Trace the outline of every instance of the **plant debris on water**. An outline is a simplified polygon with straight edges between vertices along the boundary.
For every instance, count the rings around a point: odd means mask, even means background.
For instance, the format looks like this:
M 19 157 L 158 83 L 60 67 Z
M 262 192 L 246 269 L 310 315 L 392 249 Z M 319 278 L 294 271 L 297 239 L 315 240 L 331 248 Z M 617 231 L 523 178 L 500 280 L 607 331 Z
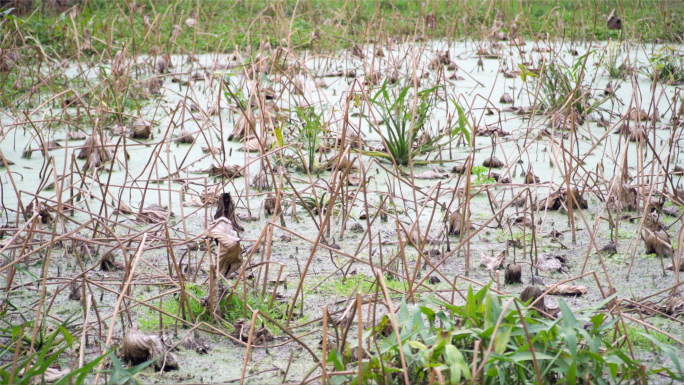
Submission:
M 680 159 L 684 118 L 684 2 L 503 1 L 340 1 L 0 0 L 0 289 L 0 379 L 7 384 L 247 383 L 254 384 L 671 384 L 684 382 L 684 301 L 682 283 L 684 228 L 684 159 Z

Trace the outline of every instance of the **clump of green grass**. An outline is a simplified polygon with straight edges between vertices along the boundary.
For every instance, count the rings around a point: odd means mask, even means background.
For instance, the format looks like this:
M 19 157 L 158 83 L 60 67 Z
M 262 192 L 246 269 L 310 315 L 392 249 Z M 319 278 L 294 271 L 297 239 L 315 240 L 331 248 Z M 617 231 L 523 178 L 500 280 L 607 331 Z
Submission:
M 349 296 L 357 292 L 368 293 L 372 290 L 374 290 L 375 278 L 362 274 L 358 274 L 349 276 L 345 279 L 344 277 L 333 277 L 329 278 L 319 286 L 317 290 L 320 292 L 328 292 L 342 296 Z M 393 276 L 387 275 L 386 282 L 388 289 L 393 289 L 397 291 L 404 291 L 408 290 L 408 287 L 404 281 L 396 280 Z
M 680 84 L 684 83 L 684 58 L 675 56 L 674 50 L 667 48 L 657 54 L 654 54 L 650 59 L 654 69 L 649 70 L 648 76 L 653 80 L 657 79 L 662 82 L 673 84 Z
M 223 313 L 224 320 L 231 324 L 241 318 L 249 318 L 251 313 L 247 307 L 248 314 L 245 314 L 245 304 L 242 298 L 236 294 L 225 298 L 221 301 L 220 308 Z M 207 293 L 204 287 L 186 282 L 186 291 L 192 296 L 188 296 L 193 317 L 199 322 L 210 322 L 210 316 L 208 310 L 195 298 L 202 299 Z M 269 309 L 271 295 L 269 295 L 264 300 L 248 292 L 247 299 L 247 305 L 255 310 L 260 310 L 267 314 L 275 320 L 279 320 L 286 316 L 286 312 L 285 305 L 274 301 L 273 306 Z M 149 331 L 160 330 L 159 317 L 159 313 L 152 309 L 146 308 L 142 313 L 139 319 L 139 323 L 142 330 Z M 162 309 L 171 314 L 180 315 L 180 295 L 175 295 L 162 302 Z M 164 325 L 168 325 L 175 324 L 176 319 L 163 314 L 162 321 Z M 280 329 L 266 321 L 267 327 L 276 335 Z M 223 326 L 231 328 L 228 324 Z

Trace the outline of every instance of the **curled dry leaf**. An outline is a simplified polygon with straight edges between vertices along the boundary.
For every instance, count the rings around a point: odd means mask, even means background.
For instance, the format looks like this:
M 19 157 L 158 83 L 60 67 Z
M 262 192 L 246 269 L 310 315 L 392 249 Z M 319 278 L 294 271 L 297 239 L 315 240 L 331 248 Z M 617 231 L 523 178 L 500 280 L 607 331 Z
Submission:
M 239 116 L 231 134 L 229 135 L 228 140 L 240 140 L 250 132 L 250 135 L 255 134 L 256 124 L 256 120 L 252 111 L 249 107 L 244 112 L 240 111 L 238 112 Z
M 178 369 L 179 367 L 177 360 L 174 354 L 169 352 L 162 340 L 157 334 L 151 334 L 147 335 L 135 328 L 130 328 L 124 337 L 123 344 L 123 355 L 134 364 L 138 364 L 155 358 L 154 367 L 158 370 L 164 369 L 165 370 Z
M 113 159 L 114 155 L 113 152 L 114 144 L 106 137 L 104 137 L 104 145 L 102 145 L 98 137 L 99 136 L 91 136 L 84 142 L 82 147 L 77 156 L 80 159 L 87 159 L 85 168 L 88 169 L 94 167 L 98 167 L 104 163 L 108 162 Z
M 672 255 L 672 248 L 669 236 L 664 230 L 658 231 L 652 231 L 647 228 L 642 228 L 642 234 L 646 248 L 646 254 L 655 254 L 658 256 L 667 256 Z
M 439 241 L 428 235 L 426 237 L 420 233 L 418 224 L 416 224 L 410 232 L 409 236 L 411 240 L 416 247 L 420 247 L 425 239 L 425 244 L 439 244 Z
M 556 286 L 546 286 L 546 290 L 550 290 L 547 294 L 554 295 L 576 295 L 580 296 L 586 294 L 589 288 L 585 286 L 571 285 L 558 285 Z
M 200 207 L 204 205 L 204 203 L 200 197 L 198 196 L 192 196 L 192 197 L 183 203 L 184 207 Z
M 267 135 L 264 139 L 260 140 L 257 136 L 251 136 L 245 139 L 245 142 L 242 149 L 248 152 L 261 152 L 262 148 L 266 151 L 270 150 L 275 141 L 275 137 L 271 135 Z
M 205 342 L 200 340 L 199 336 L 197 332 L 194 332 L 189 335 L 183 340 L 182 345 L 185 349 L 191 350 L 195 350 L 198 354 L 206 354 L 210 350 L 210 346 Z
M 206 171 L 210 174 L 215 175 L 220 175 L 229 178 L 237 178 L 243 176 L 241 169 L 240 165 L 231 165 L 225 163 L 221 165 L 215 161 Z
M 428 170 L 418 174 L 414 175 L 414 178 L 417 179 L 431 180 L 438 179 L 445 179 L 449 177 L 449 173 L 439 173 L 432 170 Z
M 497 135 L 500 137 L 509 136 L 511 133 L 504 131 L 498 123 L 494 123 L 488 125 L 476 127 L 476 134 L 479 136 L 492 136 Z
M 151 204 L 142 210 L 140 214 L 141 218 L 149 223 L 162 223 L 168 220 L 169 216 L 174 216 L 167 209 L 160 205 L 156 204 Z
M 540 269 L 549 272 L 560 272 L 567 273 L 569 270 L 567 266 L 567 258 L 564 256 L 554 255 L 550 253 L 540 253 L 537 257 L 537 262 L 536 266 Z
M 269 177 L 266 171 L 262 169 L 257 175 L 255 175 L 251 182 L 251 186 L 256 188 L 258 192 L 259 191 L 265 191 L 270 190 L 271 187 L 269 183 Z
M 87 136 L 85 133 L 78 131 L 68 131 L 66 137 L 67 140 L 84 140 L 88 137 Z
M 566 189 L 561 188 L 549 194 L 548 198 L 543 198 L 537 202 L 537 209 L 542 210 L 547 209 L 547 203 L 548 205 L 548 210 L 558 210 L 562 208 L 566 210 L 568 209 L 568 201 L 569 197 Z M 573 208 L 577 208 L 579 203 L 580 209 L 586 209 L 589 205 L 577 188 L 572 189 Z
M 252 326 L 251 322 L 247 320 L 243 319 L 239 319 L 234 323 L 235 330 L 231 335 L 236 338 L 246 343 L 249 340 L 250 330 Z M 267 327 L 262 323 L 262 327 L 258 327 L 255 325 L 252 338 L 252 343 L 257 344 L 262 344 L 270 341 L 273 339 L 273 335 Z
M 494 257 L 489 257 L 482 253 L 481 252 L 481 257 L 480 264 L 490 271 L 496 270 L 500 268 L 505 263 L 506 259 L 506 252 L 504 249 L 498 256 Z
M 220 274 L 226 277 L 237 270 L 242 266 L 242 262 L 240 240 L 236 231 L 234 230 L 232 222 L 228 218 L 219 217 L 214 223 L 208 232 L 208 236 L 216 241 L 218 248 L 218 270 Z

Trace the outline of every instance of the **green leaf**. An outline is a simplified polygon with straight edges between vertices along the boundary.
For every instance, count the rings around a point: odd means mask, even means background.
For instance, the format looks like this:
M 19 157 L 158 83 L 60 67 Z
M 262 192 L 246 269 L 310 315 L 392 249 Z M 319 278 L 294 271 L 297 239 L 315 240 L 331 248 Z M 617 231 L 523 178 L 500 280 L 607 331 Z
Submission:
M 408 343 L 412 348 L 422 350 L 426 350 L 429 348 L 423 344 L 417 341 L 408 341 Z
M 327 362 L 328 364 L 332 364 L 335 368 L 336 370 L 340 371 L 344 370 L 344 366 L 340 352 L 336 349 L 332 349 L 329 353 L 328 355 Z
M 569 327 L 573 327 L 577 326 L 577 321 L 573 313 L 562 299 L 559 299 L 559 306 L 561 310 L 562 314 L 563 323 Z
M 494 348 L 495 352 L 499 354 L 503 354 L 506 350 L 508 343 L 510 339 L 512 328 L 506 327 L 502 330 L 500 327 L 499 333 L 495 339 L 494 344 Z
M 275 127 L 274 130 L 275 130 L 275 134 L 279 148 L 284 146 L 284 142 L 283 138 L 282 131 L 281 127 Z
M 467 365 L 462 354 L 455 346 L 451 345 L 446 345 L 444 351 L 444 359 L 445 363 L 449 366 L 450 374 L 450 380 L 451 384 L 458 384 L 461 380 L 462 375 L 464 374 L 468 380 L 470 377 L 470 373 Z
M 668 344 L 662 342 L 650 335 L 645 333 L 637 333 L 648 339 L 661 349 L 671 360 L 677 369 L 677 370 L 681 375 L 682 371 L 680 362 L 674 349 Z

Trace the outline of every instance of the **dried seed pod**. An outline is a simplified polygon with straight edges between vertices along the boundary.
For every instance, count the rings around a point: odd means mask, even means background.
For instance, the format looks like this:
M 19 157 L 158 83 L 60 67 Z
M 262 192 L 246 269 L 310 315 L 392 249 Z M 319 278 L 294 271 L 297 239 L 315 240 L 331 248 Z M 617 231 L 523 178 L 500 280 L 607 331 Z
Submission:
M 148 139 L 151 137 L 152 127 L 152 123 L 142 118 L 138 118 L 133 124 L 131 128 L 131 137 L 138 139 Z
M 188 130 L 184 128 L 182 129 L 181 129 L 178 135 L 178 141 L 179 143 L 183 143 L 190 144 L 194 142 L 195 138 L 193 134 Z
M 504 162 L 499 159 L 495 157 L 488 157 L 490 158 L 486 158 L 483 162 L 483 167 L 494 168 L 501 168 L 505 165 Z
M 525 184 L 535 184 L 540 183 L 540 178 L 535 175 L 534 174 L 530 168 L 527 173 L 525 177 Z
M 157 73 L 162 74 L 168 72 L 169 65 L 165 58 L 163 57 L 159 57 L 157 58 L 156 59 L 156 69 Z
M 298 76 L 295 76 L 293 84 L 294 88 L 293 93 L 299 95 L 304 95 L 306 90 L 306 79 L 305 77 L 301 75 L 296 75 Z
M 100 264 L 100 269 L 103 271 L 110 271 L 123 270 L 125 266 L 121 263 L 116 261 L 115 257 L 113 252 L 108 252 L 103 258 Z
M 438 240 L 431 237 L 432 236 L 422 234 L 420 233 L 418 223 L 413 228 L 409 235 L 411 240 L 416 247 L 420 247 L 423 241 L 427 244 L 438 244 L 439 242 Z
M 617 245 L 613 242 L 611 242 L 602 247 L 600 251 L 601 253 L 605 253 L 610 255 L 617 254 Z
M 358 222 L 356 222 L 351 226 L 350 231 L 359 233 L 364 231 L 364 227 Z
M 521 276 L 521 272 L 522 270 L 520 265 L 514 264 L 508 264 L 505 271 L 505 280 L 506 284 L 511 284 L 522 283 Z
M 620 18 L 615 15 L 615 10 L 614 8 L 610 15 L 606 18 L 606 25 L 608 29 L 615 30 L 621 30 L 622 28 L 622 22 Z
M 70 286 L 70 293 L 68 299 L 71 300 L 80 301 L 82 297 L 82 292 L 80 284 L 77 282 L 73 282 Z
M 123 353 L 125 357 L 133 363 L 137 364 L 159 357 L 154 363 L 156 370 L 166 369 L 164 370 L 178 369 L 179 366 L 175 355 L 169 352 L 160 337 L 154 334 L 145 335 L 136 328 L 130 328 L 124 337 L 123 342 Z
M 276 198 L 277 198 L 276 194 L 271 192 L 264 199 L 264 209 L 266 214 L 269 215 L 273 215 L 275 211 L 276 205 Z
M 465 227 L 465 223 L 459 209 L 449 215 L 447 218 L 448 222 L 448 233 L 451 235 L 460 235 Z
M 501 96 L 500 101 L 500 103 L 505 104 L 513 103 L 514 101 L 512 97 L 509 93 L 505 93 Z
M 543 292 L 541 289 L 536 286 L 529 286 L 523 290 L 520 295 L 520 300 L 524 303 L 532 303 L 536 301 L 542 296 Z M 544 302 L 544 299 L 541 299 L 533 306 L 537 309 L 545 313 L 546 309 Z
M 218 202 L 217 209 L 214 215 L 214 220 L 222 217 L 230 220 L 234 230 L 240 232 L 245 231 L 238 222 L 235 213 L 235 204 L 232 199 L 230 193 L 221 193 Z
M 363 50 L 360 45 L 356 44 L 355 43 L 351 50 L 351 54 L 361 59 L 363 59 L 365 56 L 363 52 Z

